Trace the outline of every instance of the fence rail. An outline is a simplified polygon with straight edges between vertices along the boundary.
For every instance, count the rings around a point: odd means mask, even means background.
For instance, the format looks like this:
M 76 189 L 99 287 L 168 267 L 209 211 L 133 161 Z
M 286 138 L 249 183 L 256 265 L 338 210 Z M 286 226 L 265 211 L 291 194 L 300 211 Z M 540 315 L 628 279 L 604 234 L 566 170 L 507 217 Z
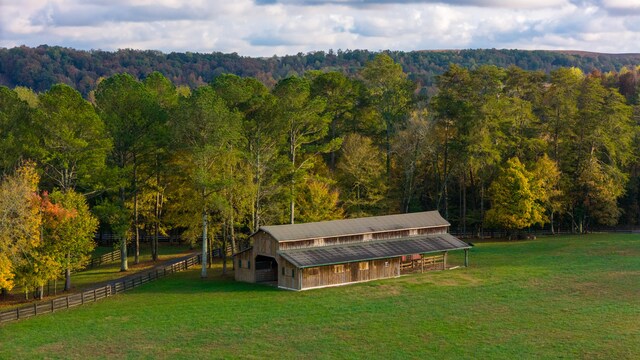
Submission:
M 92 268 L 100 266 L 103 264 L 115 262 L 120 260 L 121 258 L 121 250 L 117 250 L 104 254 L 99 257 L 91 258 L 89 262 L 88 263 L 86 268 Z
M 177 262 L 162 267 L 158 267 L 146 272 L 126 277 L 103 286 L 95 288 L 78 293 L 60 297 L 45 301 L 38 302 L 13 309 L 0 312 L 0 324 L 7 322 L 25 319 L 31 317 L 74 307 L 93 302 L 112 296 L 174 273 L 186 270 L 193 266 L 201 263 L 201 255 L 198 254 Z
M 449 231 L 454 236 L 462 238 L 504 238 L 509 236 L 509 232 L 502 230 L 496 230 L 486 229 L 480 234 L 476 231 L 468 230 L 464 233 L 458 229 L 454 228 Z M 537 236 L 554 235 L 579 235 L 576 231 L 572 232 L 571 229 L 564 228 L 558 229 L 557 227 L 553 233 L 550 229 L 544 228 L 546 229 L 524 229 L 516 232 L 514 231 L 511 235 L 515 237 L 519 236 L 533 235 Z M 636 234 L 640 233 L 640 226 L 630 226 L 604 227 L 600 226 L 598 227 L 590 227 L 587 232 L 590 233 L 631 233 Z

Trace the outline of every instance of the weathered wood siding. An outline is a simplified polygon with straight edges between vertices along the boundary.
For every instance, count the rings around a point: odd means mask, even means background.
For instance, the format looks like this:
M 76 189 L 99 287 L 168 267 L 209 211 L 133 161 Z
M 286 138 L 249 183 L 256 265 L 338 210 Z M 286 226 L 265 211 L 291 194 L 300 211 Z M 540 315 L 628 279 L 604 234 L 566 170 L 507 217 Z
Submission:
M 405 237 L 427 234 L 433 234 L 446 233 L 448 226 L 442 226 L 440 227 L 436 227 L 412 229 L 363 234 L 322 238 L 310 239 L 295 241 L 290 241 L 280 242 L 278 245 L 280 250 L 286 250 L 303 248 L 318 247 L 332 245 L 337 245 L 353 243 L 358 243 L 376 240 L 381 240 Z
M 324 266 L 312 268 L 306 268 L 302 270 L 302 289 L 306 289 L 318 287 L 334 286 L 348 283 L 395 277 L 400 276 L 400 258 L 390 258 L 386 259 L 349 263 L 345 264 Z
M 278 256 L 277 260 L 279 265 L 278 270 L 278 286 L 282 288 L 297 290 L 300 290 L 300 270 L 290 263 L 282 258 Z
M 264 232 L 260 231 L 253 236 L 254 256 L 261 255 L 268 256 L 276 258 L 276 254 L 278 250 L 278 242 L 272 237 L 268 234 Z
M 415 232 L 410 235 L 415 235 L 436 234 L 444 234 L 448 232 L 448 227 L 433 227 L 432 228 L 428 228 L 416 229 Z
M 261 279 L 257 279 L 255 261 L 258 255 L 273 257 L 278 262 L 277 272 L 278 286 L 282 288 L 298 290 L 317 287 L 332 286 L 356 282 L 400 276 L 401 258 L 394 258 L 342 264 L 342 271 L 337 271 L 334 265 L 303 269 L 299 269 L 276 254 L 281 249 L 292 249 L 365 242 L 370 241 L 405 237 L 428 234 L 447 233 L 448 226 L 437 227 L 397 230 L 384 232 L 341 236 L 293 241 L 279 242 L 266 232 L 261 231 L 255 234 L 252 239 L 254 249 L 238 254 L 235 259 L 236 263 L 235 277 L 236 281 L 254 282 L 259 281 L 267 274 L 260 274 Z M 243 262 L 240 267 L 239 261 Z
M 235 267 L 234 276 L 236 281 L 251 282 L 251 283 L 255 282 L 255 270 L 254 257 L 253 255 L 254 249 L 251 249 L 238 254 L 234 258 L 235 263 Z

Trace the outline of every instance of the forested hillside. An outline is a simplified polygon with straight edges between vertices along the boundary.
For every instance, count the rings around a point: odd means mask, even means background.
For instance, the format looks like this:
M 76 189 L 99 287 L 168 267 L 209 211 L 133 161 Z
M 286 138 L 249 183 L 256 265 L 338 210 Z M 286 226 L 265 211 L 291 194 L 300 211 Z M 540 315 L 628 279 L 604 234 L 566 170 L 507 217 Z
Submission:
M 36 286 L 82 264 L 82 255 L 91 249 L 90 239 L 99 218 L 102 227 L 120 236 L 123 253 L 127 241 L 138 245 L 142 234 L 157 236 L 174 228 L 190 241 L 222 239 L 238 251 L 241 242 L 261 225 L 302 222 L 437 209 L 453 224 L 452 230 L 474 237 L 496 228 L 512 234 L 522 229 L 544 226 L 579 233 L 604 225 L 638 225 L 640 221 L 640 113 L 639 108 L 640 68 L 632 67 L 616 72 L 584 72 L 574 67 L 560 67 L 547 73 L 486 65 L 467 68 L 451 64 L 435 81 L 436 91 L 429 99 L 419 95 L 418 84 L 387 54 L 379 54 L 359 68 L 346 71 L 309 71 L 300 76 L 286 76 L 270 87 L 257 78 L 223 74 L 191 89 L 148 67 L 149 75 L 141 79 L 122 72 L 102 79 L 87 99 L 70 86 L 58 83 L 38 93 L 24 87 L 0 87 L 0 173 L 4 174 L 0 189 L 0 225 L 0 288 L 11 288 L 13 279 Z
M 270 87 L 283 78 L 293 75 L 301 75 L 310 70 L 336 70 L 354 76 L 366 62 L 372 60 L 376 53 L 364 50 L 340 50 L 326 53 L 322 51 L 281 57 L 261 58 L 242 57 L 236 54 L 164 53 L 153 51 L 132 50 L 128 49 L 111 52 L 97 50 L 83 51 L 59 47 L 41 46 L 36 48 L 23 47 L 0 50 L 0 84 L 10 87 L 24 86 L 39 92 L 45 91 L 57 83 L 65 83 L 77 89 L 85 96 L 94 88 L 99 78 L 127 72 L 140 80 L 157 70 L 175 84 L 196 87 L 209 82 L 219 74 L 229 73 L 244 77 L 254 77 Z M 596 70 L 602 72 L 619 71 L 624 67 L 634 67 L 640 64 L 640 54 L 603 54 L 575 52 L 532 51 L 516 50 L 457 50 L 445 51 L 387 52 L 423 91 L 431 95 L 434 91 L 435 76 L 444 73 L 451 63 L 472 69 L 482 65 L 493 65 L 504 67 L 514 65 L 526 70 L 540 70 L 547 73 L 560 67 L 576 67 L 587 73 Z

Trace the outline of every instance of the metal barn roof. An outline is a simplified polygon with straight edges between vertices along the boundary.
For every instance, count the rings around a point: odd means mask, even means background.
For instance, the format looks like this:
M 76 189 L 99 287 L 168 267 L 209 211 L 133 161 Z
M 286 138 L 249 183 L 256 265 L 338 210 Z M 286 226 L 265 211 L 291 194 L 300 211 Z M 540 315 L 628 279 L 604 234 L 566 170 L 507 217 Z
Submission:
M 289 250 L 283 250 L 278 252 L 282 257 L 297 267 L 302 268 L 370 260 L 388 258 L 414 254 L 420 254 L 454 250 L 469 249 L 470 245 L 447 233 L 443 234 L 423 235 L 418 236 L 348 244 Z
M 446 226 L 451 225 L 436 211 L 413 213 L 340 220 L 295 224 L 263 226 L 259 229 L 269 234 L 278 241 L 286 241 L 338 236 L 345 236 L 370 233 L 419 228 Z

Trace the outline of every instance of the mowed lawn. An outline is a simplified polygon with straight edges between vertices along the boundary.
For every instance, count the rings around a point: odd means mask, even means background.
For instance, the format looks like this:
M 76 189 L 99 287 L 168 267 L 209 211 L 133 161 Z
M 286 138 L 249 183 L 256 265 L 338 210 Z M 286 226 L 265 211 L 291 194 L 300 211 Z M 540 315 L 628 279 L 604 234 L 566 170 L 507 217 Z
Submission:
M 560 358 L 611 359 L 640 359 L 640 235 L 596 234 L 585 236 L 550 237 L 532 241 L 481 243 L 472 248 L 470 268 L 411 275 L 395 279 L 301 292 L 280 291 L 274 288 L 233 282 L 230 277 L 215 276 L 201 281 L 197 269 L 174 275 L 100 302 L 71 310 L 0 326 L 0 359 L 47 358 L 289 358 L 293 359 L 374 358 L 529 359 Z M 454 255 L 451 259 L 460 264 L 461 256 Z
M 120 260 L 77 272 L 73 272 L 71 276 L 72 292 L 77 292 L 95 286 L 95 285 L 120 278 L 129 274 L 120 272 Z M 149 246 L 142 247 L 139 259 L 139 264 L 134 264 L 134 256 L 129 253 L 128 260 L 130 272 L 141 271 L 152 268 L 162 262 L 188 254 L 189 250 L 188 246 L 182 245 L 171 246 L 167 245 L 160 245 L 158 252 L 158 262 L 153 262 Z M 14 295 L 5 301 L 0 301 L 0 311 L 11 309 L 19 306 L 23 306 L 25 302 L 24 295 L 21 289 L 15 289 L 10 293 Z M 45 286 L 45 294 L 54 294 L 54 283 L 57 287 L 57 296 L 64 295 L 63 291 L 64 287 L 64 279 L 60 279 L 56 283 L 50 282 L 49 286 Z M 94 252 L 94 257 L 98 257 L 105 253 L 113 251 L 113 248 L 99 247 Z

